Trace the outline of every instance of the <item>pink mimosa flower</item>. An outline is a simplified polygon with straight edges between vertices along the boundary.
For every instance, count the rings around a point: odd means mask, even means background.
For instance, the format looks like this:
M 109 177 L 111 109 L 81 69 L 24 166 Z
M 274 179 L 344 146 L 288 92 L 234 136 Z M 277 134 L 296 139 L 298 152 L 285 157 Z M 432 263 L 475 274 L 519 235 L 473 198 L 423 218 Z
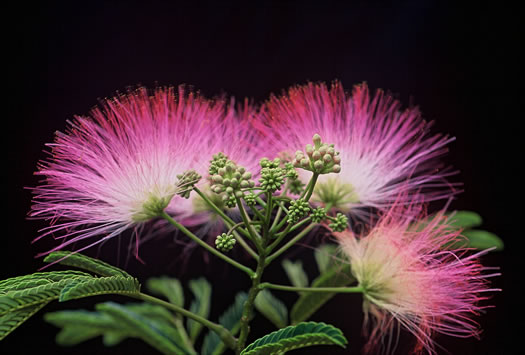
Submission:
M 334 233 L 343 251 L 348 257 L 353 275 L 364 290 L 365 329 L 370 326 L 368 318 L 372 318 L 369 340 L 365 349 L 367 353 L 376 353 L 380 344 L 392 344 L 392 335 L 399 326 L 407 330 L 414 335 L 417 341 L 415 352 L 435 353 L 435 344 L 432 337 L 436 333 L 460 337 L 479 336 L 478 324 L 471 318 L 484 308 L 479 302 L 486 299 L 485 293 L 497 290 L 488 288 L 487 278 L 500 274 L 486 272 L 492 268 L 483 267 L 479 261 L 480 256 L 488 251 L 473 253 L 465 249 L 449 250 L 449 246 L 458 241 L 459 233 L 448 228 L 443 216 L 430 220 L 420 219 L 418 223 L 413 220 L 414 212 L 404 209 L 409 217 L 401 220 L 397 217 L 404 212 L 392 210 L 383 217 L 367 236 L 357 237 L 350 232 Z
M 51 224 L 37 239 L 50 234 L 61 240 L 61 244 L 45 254 L 79 241 L 88 241 L 79 251 L 109 239 L 134 226 L 139 229 L 159 211 L 163 209 L 183 221 L 191 222 L 196 213 L 195 193 L 191 193 L 188 200 L 176 194 L 186 188 L 179 185 L 179 176 L 192 168 L 205 178 L 212 155 L 222 150 L 241 162 L 252 161 L 249 152 L 251 137 L 244 129 L 231 105 L 223 99 L 208 100 L 180 85 L 179 90 L 171 88 L 158 89 L 150 93 L 144 88 L 105 101 L 101 108 L 95 108 L 88 117 L 75 117 L 66 133 L 58 132 L 54 143 L 49 145 L 52 149 L 50 159 L 40 162 L 37 174 L 45 178 L 40 186 L 33 189 L 35 196 L 30 217 L 50 220 Z M 246 111 L 251 112 L 250 106 L 246 105 Z
M 351 95 L 347 94 L 339 82 L 335 82 L 330 89 L 324 84 L 309 84 L 290 88 L 287 93 L 279 97 L 272 96 L 261 109 L 262 122 L 257 125 L 262 135 L 266 137 L 274 155 L 285 152 L 292 157 L 297 150 L 302 150 L 307 143 L 312 143 L 312 136 L 317 133 L 322 137 L 323 142 L 335 144 L 335 150 L 340 152 L 341 164 L 341 173 L 321 175 L 315 189 L 314 201 L 326 204 L 345 212 L 361 213 L 359 207 L 370 207 L 386 211 L 401 194 L 406 197 L 406 204 L 419 194 L 424 194 L 426 201 L 449 198 L 455 191 L 445 178 L 452 173 L 448 169 L 440 170 L 441 166 L 437 158 L 447 151 L 446 145 L 454 139 L 438 134 L 428 134 L 431 124 L 424 121 L 416 107 L 400 111 L 400 103 L 380 90 L 372 97 L 366 84 L 356 85 Z

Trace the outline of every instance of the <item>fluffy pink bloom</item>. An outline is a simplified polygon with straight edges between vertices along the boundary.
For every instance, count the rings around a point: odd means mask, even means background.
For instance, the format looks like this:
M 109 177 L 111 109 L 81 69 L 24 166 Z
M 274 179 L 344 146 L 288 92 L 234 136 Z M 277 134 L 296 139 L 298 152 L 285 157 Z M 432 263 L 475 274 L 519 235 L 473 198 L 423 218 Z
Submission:
M 267 138 L 272 151 L 267 154 L 286 152 L 293 157 L 296 150 L 303 150 L 306 144 L 311 143 L 314 134 L 319 133 L 325 143 L 334 143 L 336 151 L 340 152 L 342 171 L 338 174 L 321 175 L 313 198 L 319 202 L 330 203 L 341 211 L 359 213 L 358 207 L 371 207 L 386 211 L 401 193 L 406 199 L 406 204 L 419 194 L 424 193 L 426 201 L 448 198 L 454 193 L 451 185 L 445 179 L 450 173 L 449 169 L 439 170 L 440 164 L 437 158 L 447 151 L 445 145 L 454 139 L 438 134 L 427 134 L 431 125 L 423 120 L 419 111 L 415 107 L 400 112 L 400 103 L 380 90 L 372 96 L 366 84 L 356 85 L 351 95 L 347 94 L 338 81 L 329 88 L 324 84 L 310 84 L 290 88 L 287 93 L 279 97 L 272 96 L 261 109 L 262 122 L 258 126 L 263 136 Z
M 380 344 L 392 344 L 392 335 L 399 325 L 414 335 L 418 342 L 414 351 L 418 353 L 425 350 L 429 353 L 435 353 L 435 345 L 432 338 L 435 332 L 460 337 L 478 336 L 479 331 L 477 323 L 471 319 L 483 308 L 479 302 L 487 298 L 484 294 L 489 291 L 496 291 L 487 287 L 487 277 L 499 275 L 486 273 L 490 268 L 483 267 L 479 262 L 480 256 L 486 252 L 472 253 L 466 249 L 448 250 L 451 243 L 458 242 L 459 232 L 447 229 L 444 217 L 416 222 L 411 217 L 400 220 L 398 216 L 403 212 L 392 210 L 383 217 L 368 235 L 358 238 L 350 232 L 334 233 L 343 251 L 348 257 L 353 275 L 364 290 L 364 298 L 365 326 L 372 317 L 371 330 L 368 343 L 365 349 L 367 353 L 376 353 Z M 413 211 L 405 210 L 408 216 L 414 216 Z
M 40 162 L 37 174 L 45 178 L 40 186 L 33 189 L 35 196 L 30 217 L 50 220 L 51 224 L 38 239 L 50 233 L 62 242 L 54 251 L 79 241 L 89 241 L 81 250 L 116 236 L 132 226 L 139 228 L 152 217 L 150 209 L 164 208 L 182 221 L 194 224 L 196 214 L 203 215 L 203 211 L 195 209 L 196 194 L 192 193 L 189 200 L 175 194 L 185 187 L 178 185 L 180 175 L 192 168 L 205 178 L 212 154 L 223 151 L 241 164 L 252 163 L 252 137 L 229 103 L 222 99 L 208 100 L 180 85 L 179 90 L 171 88 L 158 89 L 150 93 L 144 88 L 105 101 L 101 108 L 95 108 L 88 117 L 75 117 L 66 133 L 58 132 L 48 160 Z M 242 109 L 241 115 L 249 115 L 253 111 L 247 103 Z

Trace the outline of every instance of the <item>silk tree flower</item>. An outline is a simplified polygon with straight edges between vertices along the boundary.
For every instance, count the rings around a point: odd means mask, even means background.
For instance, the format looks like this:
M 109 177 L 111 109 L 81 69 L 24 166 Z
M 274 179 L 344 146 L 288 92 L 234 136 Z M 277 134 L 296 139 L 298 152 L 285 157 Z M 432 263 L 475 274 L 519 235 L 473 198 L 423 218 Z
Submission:
M 180 186 L 180 177 L 191 168 L 204 177 L 211 155 L 218 149 L 227 148 L 217 142 L 229 141 L 231 150 L 247 136 L 243 133 L 232 136 L 235 130 L 242 131 L 242 127 L 233 121 L 234 112 L 224 99 L 208 100 L 181 85 L 178 89 L 160 88 L 151 93 L 144 88 L 104 101 L 100 108 L 94 108 L 88 117 L 77 117 L 70 123 L 67 133 L 58 132 L 54 143 L 48 145 L 52 148 L 50 158 L 41 162 L 36 174 L 45 178 L 33 191 L 35 195 L 30 217 L 49 220 L 52 224 L 43 230 L 38 239 L 50 234 L 61 240 L 61 244 L 45 254 L 80 241 L 87 241 L 79 251 L 103 242 L 132 227 L 138 232 L 143 225 L 165 209 L 182 220 L 189 220 L 194 212 L 193 206 L 194 192 L 187 200 L 176 194 L 185 192 L 186 186 Z
M 487 306 L 480 306 L 480 301 L 487 299 L 484 295 L 490 291 L 498 291 L 488 287 L 487 279 L 500 274 L 487 272 L 492 268 L 483 267 L 478 260 L 487 251 L 475 253 L 465 249 L 450 250 L 450 245 L 454 245 L 461 238 L 458 231 L 448 229 L 443 215 L 428 221 L 423 218 L 414 220 L 417 210 L 394 208 L 381 218 L 368 235 L 359 237 L 350 232 L 334 233 L 343 251 L 348 257 L 353 275 L 363 289 L 365 320 L 365 329 L 371 329 L 365 351 L 375 354 L 381 344 L 392 344 L 392 334 L 396 333 L 396 328 L 402 327 L 412 333 L 416 339 L 415 352 L 435 353 L 436 346 L 432 336 L 436 333 L 459 337 L 478 337 L 479 331 L 477 323 L 471 318 Z M 399 220 L 398 216 L 404 214 L 410 217 Z
M 448 198 L 455 193 L 453 186 L 445 180 L 452 173 L 449 168 L 439 170 L 442 166 L 437 158 L 447 151 L 446 145 L 454 139 L 445 135 L 428 133 L 431 125 L 423 120 L 417 108 L 411 108 L 401 111 L 400 103 L 380 90 L 372 96 L 366 84 L 356 85 L 351 95 L 347 94 L 339 82 L 334 82 L 330 89 L 324 84 L 310 84 L 293 87 L 280 97 L 272 96 L 261 109 L 261 122 L 256 125 L 275 155 L 280 153 L 290 157 L 310 143 L 314 134 L 320 134 L 324 142 L 335 144 L 335 150 L 340 152 L 341 173 L 320 176 L 314 195 L 314 202 L 329 204 L 336 209 L 365 217 L 363 206 L 386 212 L 399 195 L 405 196 L 407 204 L 422 193 L 427 201 Z M 310 173 L 302 176 L 309 179 Z

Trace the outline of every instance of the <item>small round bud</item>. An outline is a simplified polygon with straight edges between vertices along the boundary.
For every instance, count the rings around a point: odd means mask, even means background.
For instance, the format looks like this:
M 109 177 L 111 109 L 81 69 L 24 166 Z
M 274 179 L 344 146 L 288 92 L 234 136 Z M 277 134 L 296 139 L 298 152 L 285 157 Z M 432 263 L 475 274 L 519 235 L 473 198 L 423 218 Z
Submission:
M 317 160 L 321 159 L 322 155 L 321 155 L 320 151 L 314 151 L 311 157 L 312 157 L 312 159 L 316 161 Z
M 318 134 L 314 134 L 313 138 L 312 139 L 316 147 L 318 147 L 321 143 L 321 136 Z
M 220 168 L 218 169 L 218 173 L 220 176 L 224 176 L 226 173 L 226 169 L 224 168 Z
M 334 164 L 340 164 L 341 162 L 341 157 L 339 155 L 335 155 L 334 157 L 333 155 L 333 160 Z
M 240 174 L 244 174 L 246 171 L 246 169 L 244 167 L 240 166 L 240 168 L 239 166 L 237 170 Z
M 242 176 L 243 181 L 244 180 L 248 180 L 251 179 L 252 175 L 252 173 L 250 172 L 244 172 Z
M 307 159 L 303 159 L 300 161 L 300 165 L 305 168 L 308 167 L 309 167 L 309 160 Z
M 305 148 L 305 150 L 307 154 L 307 155 L 311 157 L 314 152 L 314 148 L 311 144 L 307 144 Z
M 339 173 L 341 170 L 341 166 L 337 164 L 336 164 L 332 167 L 332 171 L 335 173 Z
M 234 189 L 230 186 L 229 186 L 225 189 L 226 193 L 231 194 L 233 193 Z
M 237 187 L 239 183 L 238 179 L 234 178 L 232 178 L 230 182 L 231 187 L 235 188 Z
M 329 163 L 332 161 L 332 156 L 329 154 L 325 154 L 323 157 L 323 161 L 328 164 Z
M 249 186 L 249 182 L 245 180 L 242 180 L 240 183 L 240 187 L 243 188 L 248 188 Z
M 327 146 L 323 144 L 318 150 L 321 155 L 325 155 L 327 153 L 328 149 L 328 147 Z
M 321 161 L 319 160 L 314 162 L 314 167 L 316 171 L 321 171 L 324 167 L 324 163 Z
M 214 183 L 218 183 L 219 184 L 223 183 L 223 177 L 217 174 L 212 176 L 212 180 Z
M 242 198 L 244 194 L 243 193 L 242 191 L 238 190 L 236 191 L 235 191 L 234 195 L 236 196 L 234 197 L 241 198 Z

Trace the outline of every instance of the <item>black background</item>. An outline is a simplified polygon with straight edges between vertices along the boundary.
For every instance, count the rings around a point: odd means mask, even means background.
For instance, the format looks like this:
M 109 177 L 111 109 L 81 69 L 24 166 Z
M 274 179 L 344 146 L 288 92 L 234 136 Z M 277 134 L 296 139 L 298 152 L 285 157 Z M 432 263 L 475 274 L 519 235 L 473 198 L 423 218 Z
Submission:
M 440 1 L 401 1 L 394 3 L 321 2 L 315 5 L 304 2 L 270 2 L 257 6 L 158 2 L 141 3 L 109 1 L 80 5 L 72 2 L 34 5 L 24 4 L 4 13 L 13 20 L 4 35 L 4 76 L 9 79 L 4 107 L 11 109 L 4 117 L 4 172 L 7 195 L 1 251 L 1 278 L 35 272 L 43 263 L 33 256 L 54 246 L 52 239 L 30 244 L 45 223 L 26 220 L 32 194 L 24 187 L 36 185 L 38 180 L 33 174 L 38 160 L 45 158 L 44 144 L 53 141 L 54 131 L 66 129 L 66 120 L 77 114 L 86 114 L 100 99 L 140 84 L 148 86 L 190 84 L 208 96 L 224 93 L 261 102 L 271 93 L 277 93 L 293 84 L 339 79 L 347 89 L 366 80 L 372 89 L 381 88 L 391 91 L 406 105 L 413 103 L 419 106 L 426 119 L 435 121 L 434 132 L 443 132 L 457 137 L 444 161 L 462 171 L 454 180 L 464 182 L 464 191 L 452 204 L 451 208 L 475 210 L 484 217 L 484 228 L 498 234 L 506 243 L 505 251 L 488 255 L 483 262 L 491 266 L 500 266 L 503 276 L 495 279 L 493 285 L 504 289 L 489 302 L 496 306 L 477 319 L 484 330 L 480 340 L 438 337 L 438 341 L 453 354 L 512 354 L 518 327 L 512 323 L 520 317 L 518 305 L 521 267 L 521 211 L 519 207 L 523 189 L 521 175 L 523 145 L 518 78 L 519 48 L 517 9 L 492 4 L 458 5 Z M 102 248 L 99 255 L 103 260 L 124 266 L 143 281 L 148 277 L 169 274 L 186 281 L 204 273 L 214 284 L 212 320 L 231 302 L 234 294 L 250 285 L 245 276 L 216 260 L 203 264 L 201 253 L 194 253 L 184 268 L 179 262 L 181 249 L 168 238 L 151 241 L 140 250 L 144 265 L 131 258 L 128 263 L 115 256 L 115 244 L 127 245 L 128 240 L 122 239 Z M 0 343 L 1 354 L 53 353 L 102 354 L 137 354 L 154 353 L 151 348 L 137 340 L 127 340 L 116 348 L 104 348 L 99 338 L 72 349 L 55 347 L 54 342 L 55 328 L 42 320 L 43 310 Z M 349 341 L 349 349 L 317 348 L 299 353 L 318 354 L 331 352 L 335 354 L 358 353 L 364 339 L 360 335 L 361 314 L 359 297 L 338 295 L 312 318 L 341 327 Z M 108 300 L 129 301 L 123 298 L 107 296 L 61 304 L 53 303 L 47 307 L 47 311 L 80 307 L 91 308 L 94 303 Z M 255 320 L 251 340 L 274 329 L 267 321 L 259 317 Z M 271 266 L 267 277 L 276 282 L 286 282 L 278 266 Z M 304 258 L 309 271 L 314 271 L 310 250 L 306 249 L 295 256 Z M 399 353 L 405 353 L 409 344 L 402 336 Z M 290 304 L 294 299 L 293 294 L 278 294 Z

